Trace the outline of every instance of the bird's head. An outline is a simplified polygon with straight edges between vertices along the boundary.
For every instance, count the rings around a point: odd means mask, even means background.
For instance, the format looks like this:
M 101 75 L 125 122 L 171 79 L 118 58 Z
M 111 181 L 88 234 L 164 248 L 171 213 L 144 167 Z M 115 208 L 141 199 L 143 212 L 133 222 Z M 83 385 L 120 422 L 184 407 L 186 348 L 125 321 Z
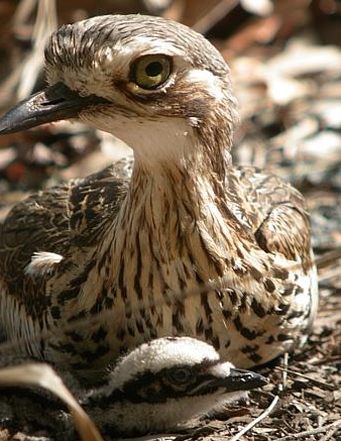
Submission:
M 163 18 L 138 15 L 110 15 L 91 18 L 71 25 L 66 25 L 51 35 L 45 50 L 46 68 L 48 87 L 15 107 L 0 121 L 0 133 L 8 133 L 63 119 L 76 119 L 113 134 L 132 146 L 138 155 L 166 155 L 172 152 L 176 154 L 190 144 L 188 140 L 192 134 L 203 144 L 217 144 L 228 150 L 231 145 L 233 127 L 236 120 L 235 100 L 231 91 L 228 67 L 221 55 L 204 37 L 185 26 Z
M 90 397 L 91 408 L 95 410 L 95 420 L 109 432 L 114 431 L 122 434 L 134 435 L 146 433 L 150 431 L 162 431 L 184 426 L 190 419 L 204 414 L 219 406 L 245 396 L 245 391 L 267 384 L 265 378 L 254 372 L 237 369 L 230 363 L 221 361 L 220 356 L 211 345 L 189 337 L 166 337 L 153 340 L 140 346 L 122 359 L 111 372 L 108 384 Z

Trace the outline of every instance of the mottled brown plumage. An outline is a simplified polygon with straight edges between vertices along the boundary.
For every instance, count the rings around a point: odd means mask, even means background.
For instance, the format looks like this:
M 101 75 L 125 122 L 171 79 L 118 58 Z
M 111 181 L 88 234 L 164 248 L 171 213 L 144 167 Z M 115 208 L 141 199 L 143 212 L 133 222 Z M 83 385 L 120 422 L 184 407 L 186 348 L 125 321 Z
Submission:
M 16 131 L 63 118 L 75 118 L 116 135 L 133 147 L 135 161 L 131 172 L 129 162 L 115 164 L 99 174 L 73 181 L 31 197 L 13 208 L 2 227 L 0 241 L 1 322 L 11 340 L 20 340 L 18 347 L 40 358 L 69 367 L 86 376 L 103 367 L 123 350 L 154 338 L 169 335 L 189 335 L 213 343 L 223 357 L 241 368 L 266 362 L 303 341 L 316 312 L 317 294 L 316 274 L 311 251 L 309 218 L 301 195 L 286 182 L 250 167 L 235 167 L 231 162 L 230 152 L 234 125 L 237 119 L 236 107 L 230 84 L 228 67 L 218 52 L 201 36 L 179 24 L 159 18 L 133 15 L 97 17 L 62 28 L 52 35 L 46 50 L 46 66 L 49 88 L 17 106 L 0 121 L 0 132 Z M 85 326 L 80 320 L 95 318 Z

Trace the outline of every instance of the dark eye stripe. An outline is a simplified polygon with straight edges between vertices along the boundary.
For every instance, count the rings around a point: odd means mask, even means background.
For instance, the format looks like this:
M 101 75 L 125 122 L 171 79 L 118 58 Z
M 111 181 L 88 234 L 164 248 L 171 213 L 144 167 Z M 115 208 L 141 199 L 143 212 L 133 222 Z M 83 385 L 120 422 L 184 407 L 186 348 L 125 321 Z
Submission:
M 171 384 L 168 379 L 169 371 L 174 371 L 175 367 L 162 369 L 159 373 L 146 372 L 127 382 L 122 390 L 115 390 L 108 397 L 103 394 L 100 398 L 95 396 L 89 398 L 90 404 L 104 409 L 107 406 L 116 402 L 125 401 L 136 403 L 159 403 L 164 402 L 170 398 L 177 398 L 185 396 L 198 396 L 209 393 L 207 391 L 214 392 L 218 387 L 209 388 L 209 383 L 215 378 L 205 372 L 209 366 L 213 366 L 221 362 L 218 360 L 211 361 L 204 360 L 201 365 L 192 367 L 194 378 L 193 382 L 182 386 L 180 385 Z M 181 365 L 176 368 L 182 368 Z

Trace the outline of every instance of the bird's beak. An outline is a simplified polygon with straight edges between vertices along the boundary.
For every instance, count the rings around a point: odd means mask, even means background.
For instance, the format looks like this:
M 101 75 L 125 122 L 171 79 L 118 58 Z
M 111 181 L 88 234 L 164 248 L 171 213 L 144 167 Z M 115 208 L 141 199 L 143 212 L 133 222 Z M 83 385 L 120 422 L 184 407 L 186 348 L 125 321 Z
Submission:
M 268 383 L 267 379 L 263 376 L 255 372 L 247 370 L 232 368 L 230 371 L 230 375 L 225 379 L 224 384 L 227 390 L 231 391 L 251 390 L 263 386 Z
M 20 102 L 6 113 L 0 120 L 0 134 L 5 134 L 12 133 L 31 128 L 45 123 L 72 118 L 77 118 L 80 112 L 86 108 L 105 102 L 105 99 L 95 95 L 85 96 L 81 96 L 76 92 L 71 90 L 63 83 L 59 82 L 33 95 L 27 99 Z
M 267 379 L 263 376 L 259 374 L 252 371 L 233 368 L 231 368 L 228 376 L 220 377 L 215 376 L 212 380 L 206 383 L 205 388 L 210 390 L 215 389 L 224 389 L 228 392 L 246 391 L 261 387 L 268 383 Z

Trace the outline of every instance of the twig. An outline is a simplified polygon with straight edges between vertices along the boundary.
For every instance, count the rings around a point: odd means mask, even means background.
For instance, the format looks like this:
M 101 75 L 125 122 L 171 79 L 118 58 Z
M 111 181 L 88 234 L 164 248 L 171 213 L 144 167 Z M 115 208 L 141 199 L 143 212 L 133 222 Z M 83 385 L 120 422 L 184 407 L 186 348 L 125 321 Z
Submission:
M 2 387 L 22 385 L 27 386 L 40 386 L 56 395 L 67 404 L 72 415 L 80 436 L 83 441 L 104 441 L 93 422 L 64 384 L 61 378 L 48 364 L 32 364 L 34 363 L 0 369 L 0 383 Z
M 323 389 L 324 388 L 333 391 L 334 389 L 334 387 L 329 384 L 325 382 L 320 381 L 310 377 L 311 376 L 306 375 L 291 369 L 286 369 L 286 372 L 306 379 L 310 381 L 316 385 L 317 386 Z M 275 369 L 278 370 L 282 371 L 286 368 L 279 367 L 281 366 L 276 366 Z
M 341 247 L 338 247 L 334 249 L 323 254 L 315 259 L 315 262 L 318 269 L 321 269 L 326 267 L 333 263 L 336 263 L 337 259 L 341 259 Z
M 289 358 L 289 354 L 286 352 L 283 357 L 283 368 L 280 368 L 282 372 L 282 382 L 283 383 L 279 384 L 279 388 L 280 392 L 283 392 L 286 387 L 287 383 L 289 369 L 288 368 Z
M 321 441 L 328 441 L 339 428 L 341 428 L 341 420 L 340 420 L 327 425 L 314 429 L 294 434 L 291 434 L 287 436 L 279 438 L 277 438 L 272 441 L 291 441 L 295 439 L 305 438 L 309 436 L 314 435 L 325 432 L 330 429 L 331 429 L 326 435 L 325 437 L 320 440 Z
M 322 437 L 320 441 L 328 441 L 340 428 L 341 430 L 341 419 L 329 425 L 330 428 L 324 437 Z
M 279 396 L 277 394 L 267 409 L 261 414 L 251 422 L 245 426 L 245 427 L 229 440 L 230 441 L 237 441 L 245 434 L 268 416 L 269 416 L 276 406 L 279 400 Z
M 192 27 L 196 31 L 204 34 L 218 22 L 223 17 L 227 15 L 231 10 L 237 6 L 239 2 L 236 0 L 222 0 L 207 12 L 204 17 L 200 18 Z
M 24 99 L 27 95 L 31 93 L 40 71 L 41 71 L 44 63 L 44 57 L 43 55 L 46 42 L 51 33 L 57 28 L 57 16 L 55 0 L 40 0 L 37 4 L 37 14 L 32 36 L 33 44 L 33 49 L 24 63 L 22 67 L 22 73 L 17 94 L 19 99 Z
M 228 441 L 237 441 L 246 433 L 254 427 L 268 416 L 269 416 L 279 402 L 279 397 L 280 396 L 276 395 L 266 410 L 255 419 L 247 425 L 239 432 Z M 285 389 L 287 378 L 289 354 L 285 352 L 283 360 L 284 367 L 282 369 L 282 381 L 279 385 L 279 390 L 281 393 Z

